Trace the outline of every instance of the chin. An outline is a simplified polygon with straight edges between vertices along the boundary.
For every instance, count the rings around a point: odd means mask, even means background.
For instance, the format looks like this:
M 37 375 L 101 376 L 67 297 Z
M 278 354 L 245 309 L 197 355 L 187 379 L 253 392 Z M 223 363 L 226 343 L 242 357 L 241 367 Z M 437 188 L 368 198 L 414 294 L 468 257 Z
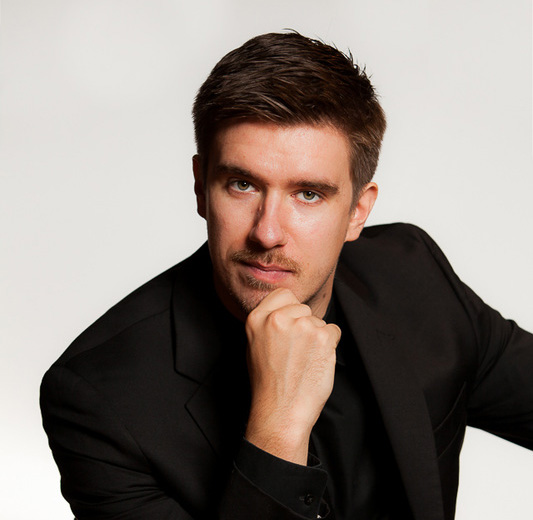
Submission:
M 260 304 L 266 296 L 268 296 L 276 287 L 272 287 L 269 289 L 264 289 L 251 291 L 247 294 L 234 295 L 235 300 L 240 309 L 246 316 Z

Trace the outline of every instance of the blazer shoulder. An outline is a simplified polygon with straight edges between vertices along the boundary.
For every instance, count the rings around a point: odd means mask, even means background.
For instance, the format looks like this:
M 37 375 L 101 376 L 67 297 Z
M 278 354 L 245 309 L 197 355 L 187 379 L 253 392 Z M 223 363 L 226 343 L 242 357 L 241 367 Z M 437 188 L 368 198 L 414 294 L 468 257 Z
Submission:
M 433 241 L 427 232 L 420 227 L 412 223 L 396 222 L 365 227 L 361 235 L 362 238 L 371 239 L 379 239 L 393 242 L 397 240 L 403 241 L 407 238 L 412 237 L 416 239 L 422 238 L 424 240 L 429 239 L 432 243 Z
M 414 302 L 423 300 L 451 288 L 459 300 L 464 299 L 464 289 L 453 269 L 439 247 L 425 231 L 415 225 L 402 223 L 394 223 L 365 228 L 362 234 L 356 241 L 345 244 L 340 258 L 336 277 L 346 280 L 353 286 L 358 286 L 360 292 L 368 302 L 387 309 L 393 301 L 398 306 L 404 306 L 405 295 L 409 295 L 409 299 Z
M 171 306 L 173 287 L 179 284 L 179 279 L 187 279 L 192 275 L 188 272 L 195 267 L 198 258 L 204 248 L 202 248 L 193 255 L 163 272 L 136 289 L 112 307 L 77 337 L 59 358 L 54 365 L 64 365 L 77 356 L 109 341 L 126 330 L 164 312 L 169 312 Z
M 357 241 L 346 243 L 341 254 L 341 262 L 351 263 L 358 261 L 362 262 L 369 261 L 373 264 L 381 260 L 389 264 L 392 257 L 396 262 L 405 260 L 410 262 L 419 254 L 443 255 L 434 240 L 422 229 L 415 225 L 407 223 L 392 223 L 366 227 Z

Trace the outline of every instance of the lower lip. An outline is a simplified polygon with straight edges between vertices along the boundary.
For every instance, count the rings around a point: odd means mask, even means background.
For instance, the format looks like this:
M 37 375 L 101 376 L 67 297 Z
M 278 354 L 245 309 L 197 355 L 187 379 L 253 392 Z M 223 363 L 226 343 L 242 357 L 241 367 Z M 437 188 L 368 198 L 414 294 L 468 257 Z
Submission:
M 246 271 L 255 278 L 260 281 L 268 283 L 275 284 L 287 279 L 291 273 L 291 271 L 281 270 L 265 270 L 248 264 L 244 264 Z

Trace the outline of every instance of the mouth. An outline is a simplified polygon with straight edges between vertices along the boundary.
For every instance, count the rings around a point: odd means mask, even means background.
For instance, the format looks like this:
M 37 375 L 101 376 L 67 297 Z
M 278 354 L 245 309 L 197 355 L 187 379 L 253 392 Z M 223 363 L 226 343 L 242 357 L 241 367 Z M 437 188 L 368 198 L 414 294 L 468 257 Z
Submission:
M 268 284 L 277 284 L 287 279 L 293 273 L 292 270 L 277 264 L 263 264 L 259 262 L 251 261 L 240 262 L 244 268 L 246 275 L 254 278 L 255 279 Z
M 277 264 L 271 263 L 273 264 L 264 264 L 259 262 L 249 261 L 245 261 L 244 264 L 251 267 L 264 271 L 272 271 L 289 272 L 293 272 L 286 267 Z
M 298 263 L 280 252 L 272 251 L 265 252 L 261 254 L 246 250 L 235 251 L 231 256 L 231 260 L 239 266 L 239 270 L 247 285 L 258 289 L 271 290 L 291 277 L 296 277 L 300 275 L 301 268 Z

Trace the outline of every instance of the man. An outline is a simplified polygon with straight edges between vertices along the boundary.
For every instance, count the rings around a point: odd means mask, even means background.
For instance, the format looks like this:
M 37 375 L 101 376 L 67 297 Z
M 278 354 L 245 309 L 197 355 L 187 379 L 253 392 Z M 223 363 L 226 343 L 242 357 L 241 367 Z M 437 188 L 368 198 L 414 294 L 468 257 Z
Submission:
M 373 180 L 386 121 L 367 76 L 342 53 L 322 43 L 291 33 L 256 37 L 223 58 L 200 89 L 193 109 L 198 152 L 193 161 L 198 212 L 207 222 L 209 242 L 194 255 L 132 293 L 81 335 L 45 375 L 41 392 L 44 423 L 62 478 L 62 490 L 78 519 L 116 518 L 125 519 L 295 519 L 300 518 L 449 520 L 454 516 L 459 454 L 467 422 L 530 448 L 533 444 L 533 337 L 488 307 L 458 279 L 437 246 L 420 229 L 402 224 L 363 229 L 378 192 Z

